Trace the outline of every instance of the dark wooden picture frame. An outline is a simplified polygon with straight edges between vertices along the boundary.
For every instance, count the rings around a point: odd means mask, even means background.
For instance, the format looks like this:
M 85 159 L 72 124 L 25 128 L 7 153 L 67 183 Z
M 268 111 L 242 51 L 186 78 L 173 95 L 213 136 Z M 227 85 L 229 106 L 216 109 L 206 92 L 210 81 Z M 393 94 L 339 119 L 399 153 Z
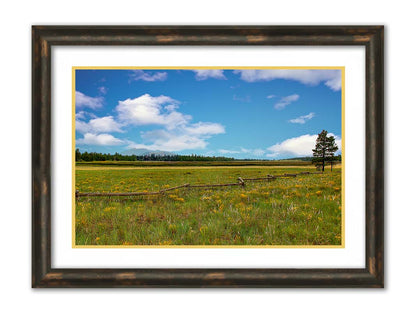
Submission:
M 384 155 L 383 62 L 384 26 L 33 26 L 32 31 L 32 221 L 32 287 L 38 288 L 53 287 L 379 287 L 384 287 Z M 259 46 L 339 46 L 358 45 L 365 46 L 366 56 L 366 131 L 365 135 L 366 145 L 366 191 L 366 248 L 365 252 L 366 266 L 361 269 L 276 269 L 272 268 L 252 269 L 226 269 L 222 268 L 208 269 L 142 269 L 138 268 L 124 269 L 55 269 L 51 267 L 51 169 L 51 47 L 59 45 L 77 46 L 82 45 L 153 45 L 240 46 L 246 45 Z

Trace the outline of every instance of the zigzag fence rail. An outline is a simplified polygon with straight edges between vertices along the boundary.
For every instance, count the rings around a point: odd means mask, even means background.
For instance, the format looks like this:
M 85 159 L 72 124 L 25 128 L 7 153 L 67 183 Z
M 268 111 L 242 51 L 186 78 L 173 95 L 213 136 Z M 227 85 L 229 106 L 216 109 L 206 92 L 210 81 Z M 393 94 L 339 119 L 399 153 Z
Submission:
M 287 177 L 296 177 L 299 175 L 303 175 L 322 174 L 322 172 L 309 172 L 305 172 L 295 173 L 288 173 L 280 175 L 267 175 L 267 177 L 248 178 L 244 178 L 238 177 L 238 183 L 214 184 L 196 185 L 184 184 L 182 185 L 164 189 L 154 192 L 140 192 L 118 193 L 108 193 L 110 192 L 102 193 L 82 193 L 76 190 L 75 194 L 76 198 L 85 197 L 110 197 L 115 196 L 119 197 L 128 196 L 143 196 L 162 195 L 170 191 L 182 188 L 211 188 L 216 187 L 239 186 L 244 187 L 247 182 L 253 182 L 265 180 L 273 180 L 278 178 Z

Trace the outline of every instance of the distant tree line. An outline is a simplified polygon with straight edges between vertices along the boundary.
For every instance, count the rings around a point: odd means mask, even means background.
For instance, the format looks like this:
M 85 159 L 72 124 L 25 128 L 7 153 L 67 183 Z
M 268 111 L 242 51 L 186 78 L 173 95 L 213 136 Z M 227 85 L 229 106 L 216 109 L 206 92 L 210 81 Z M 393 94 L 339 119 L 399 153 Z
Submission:
M 142 155 L 139 156 L 135 155 L 123 155 L 118 153 L 112 154 L 106 154 L 94 152 L 85 152 L 81 153 L 79 149 L 76 149 L 75 156 L 77 162 L 81 162 L 84 161 L 88 162 L 93 161 L 231 161 L 235 160 L 234 158 L 213 156 L 201 156 L 193 154 L 191 155 L 160 155 L 156 154 Z
M 293 158 L 282 159 L 285 160 L 295 160 L 306 161 L 310 161 L 314 162 L 315 158 L 316 157 L 295 157 Z M 333 156 L 332 159 L 335 162 L 339 162 L 343 159 L 341 159 L 341 155 L 335 155 L 337 156 Z

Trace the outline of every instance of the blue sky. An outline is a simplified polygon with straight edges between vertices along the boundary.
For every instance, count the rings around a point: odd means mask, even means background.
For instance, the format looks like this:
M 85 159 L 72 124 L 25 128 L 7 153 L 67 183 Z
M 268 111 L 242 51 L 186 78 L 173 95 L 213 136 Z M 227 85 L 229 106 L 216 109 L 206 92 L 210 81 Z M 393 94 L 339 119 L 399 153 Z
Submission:
M 311 155 L 318 133 L 324 129 L 335 136 L 339 149 L 341 149 L 341 75 L 341 70 L 267 69 L 236 69 L 179 70 L 173 69 L 143 70 L 115 69 L 76 69 L 76 147 L 83 151 L 109 153 L 122 152 L 134 148 L 167 151 L 185 155 L 192 154 L 241 158 L 278 159 Z

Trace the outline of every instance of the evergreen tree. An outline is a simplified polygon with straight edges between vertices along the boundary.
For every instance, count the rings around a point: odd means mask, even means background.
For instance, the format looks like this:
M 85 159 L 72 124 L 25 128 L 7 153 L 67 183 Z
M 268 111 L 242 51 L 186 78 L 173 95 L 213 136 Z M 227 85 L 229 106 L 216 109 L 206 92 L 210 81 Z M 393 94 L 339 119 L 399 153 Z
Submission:
M 328 132 L 324 129 L 318 136 L 316 142 L 315 149 L 312 149 L 313 153 L 313 158 L 312 162 L 316 164 L 314 165 L 319 169 L 325 170 L 325 164 L 329 162 L 331 163 L 331 171 L 332 169 L 332 163 L 334 160 L 334 153 L 338 150 L 338 146 L 335 144 L 335 140 L 334 136 L 327 137 Z
M 81 153 L 79 149 L 77 147 L 75 154 L 75 159 L 76 157 L 75 161 L 81 161 Z

